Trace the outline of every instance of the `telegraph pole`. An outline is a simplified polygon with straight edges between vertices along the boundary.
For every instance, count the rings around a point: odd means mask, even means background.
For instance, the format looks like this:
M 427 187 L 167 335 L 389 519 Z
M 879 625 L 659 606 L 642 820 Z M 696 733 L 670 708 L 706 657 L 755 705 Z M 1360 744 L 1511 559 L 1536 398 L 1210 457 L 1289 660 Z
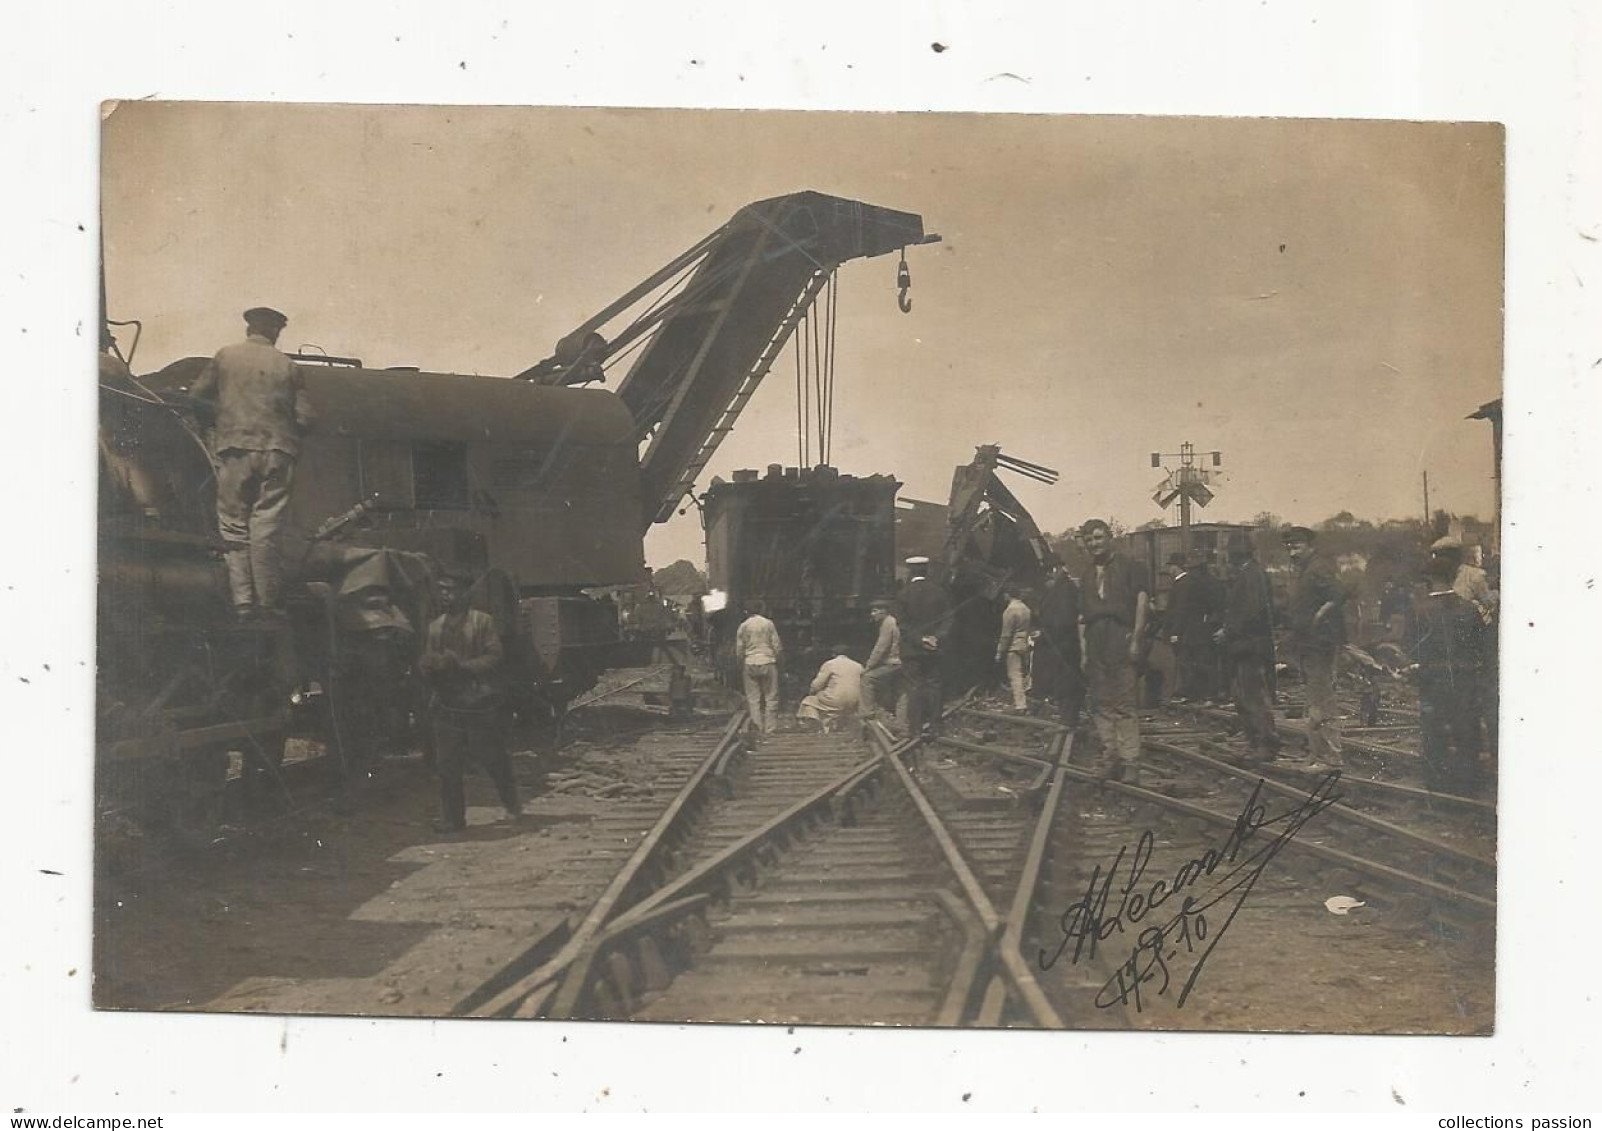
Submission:
M 1178 453 L 1151 453 L 1151 467 L 1162 468 L 1164 458 L 1177 458 L 1180 462 L 1177 468 L 1169 471 L 1169 476 L 1158 488 L 1153 497 L 1155 502 L 1166 510 L 1177 497 L 1180 505 L 1181 544 L 1187 552 L 1191 546 L 1192 501 L 1203 508 L 1213 499 L 1213 491 L 1206 485 L 1211 473 L 1197 465 L 1197 453 L 1193 443 L 1185 441 Z M 1201 453 L 1210 457 L 1211 468 L 1221 467 L 1221 452 Z
M 1424 524 L 1427 532 L 1433 530 L 1433 515 L 1430 507 L 1428 473 L 1426 469 L 1422 474 L 1423 486 Z

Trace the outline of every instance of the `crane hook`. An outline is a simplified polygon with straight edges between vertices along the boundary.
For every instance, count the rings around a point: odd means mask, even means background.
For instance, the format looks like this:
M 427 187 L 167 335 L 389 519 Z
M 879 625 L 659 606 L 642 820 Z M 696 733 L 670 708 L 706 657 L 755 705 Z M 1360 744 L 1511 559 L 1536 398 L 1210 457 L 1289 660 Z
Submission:
M 912 303 L 908 293 L 912 284 L 908 265 L 905 256 L 905 250 L 903 247 L 897 272 L 898 306 L 903 313 L 911 313 Z

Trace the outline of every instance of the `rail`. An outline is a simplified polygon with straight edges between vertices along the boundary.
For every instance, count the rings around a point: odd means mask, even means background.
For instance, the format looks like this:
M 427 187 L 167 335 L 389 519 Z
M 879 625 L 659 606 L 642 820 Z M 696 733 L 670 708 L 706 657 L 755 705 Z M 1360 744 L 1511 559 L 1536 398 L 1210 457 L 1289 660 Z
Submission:
M 704 798 L 710 782 L 721 781 L 719 769 L 726 770 L 736 750 L 744 747 L 741 735 L 749 714 L 742 709 L 733 715 L 708 757 L 701 763 L 577 926 L 566 920 L 536 942 L 485 985 L 458 1003 L 452 1014 L 475 1016 L 529 1015 L 547 999 L 556 979 L 583 955 L 604 926 L 641 886 L 654 886 L 667 867 L 664 858 L 676 835 L 683 830 Z

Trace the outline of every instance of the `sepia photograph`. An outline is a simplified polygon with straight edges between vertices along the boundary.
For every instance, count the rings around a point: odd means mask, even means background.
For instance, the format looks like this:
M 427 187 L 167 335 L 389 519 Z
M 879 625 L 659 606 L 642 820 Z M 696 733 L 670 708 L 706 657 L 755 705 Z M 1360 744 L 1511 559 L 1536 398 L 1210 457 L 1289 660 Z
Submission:
M 1505 130 L 1495 122 L 156 101 L 102 104 L 94 727 L 93 1007 L 105 1011 L 939 1028 L 1490 1036 L 1496 1028 Z

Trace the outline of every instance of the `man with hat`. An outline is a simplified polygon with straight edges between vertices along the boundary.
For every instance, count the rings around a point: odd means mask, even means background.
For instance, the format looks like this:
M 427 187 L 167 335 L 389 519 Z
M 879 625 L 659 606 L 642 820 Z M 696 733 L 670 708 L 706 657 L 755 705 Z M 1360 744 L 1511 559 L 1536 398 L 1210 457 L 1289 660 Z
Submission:
M 213 441 L 219 533 L 223 539 L 234 612 L 242 619 L 279 610 L 281 569 L 278 544 L 301 438 L 311 425 L 312 413 L 300 369 L 274 346 L 288 318 L 271 308 L 258 307 L 245 311 L 246 340 L 219 350 L 189 391 L 195 399 L 216 401 Z
M 862 674 L 860 696 L 860 715 L 865 723 L 878 718 L 881 704 L 888 705 L 894 716 L 901 671 L 901 635 L 898 622 L 893 610 L 893 603 L 886 599 L 876 599 L 870 605 L 870 615 L 877 627 L 877 637 Z
M 1099 518 L 1087 520 L 1079 530 L 1092 564 L 1081 583 L 1080 601 L 1083 624 L 1083 659 L 1091 714 L 1106 757 L 1111 759 L 1110 776 L 1117 780 L 1137 779 L 1141 752 L 1139 718 L 1136 712 L 1136 672 L 1148 615 L 1149 593 L 1147 580 L 1131 560 L 1116 552 L 1109 523 Z
M 1341 747 L 1335 691 L 1336 660 L 1345 642 L 1344 596 L 1333 561 L 1314 550 L 1315 534 L 1305 526 L 1287 526 L 1281 535 L 1297 572 L 1291 587 L 1290 608 L 1291 645 L 1297 654 L 1307 694 L 1308 751 L 1315 761 L 1334 767 L 1341 766 Z
M 901 614 L 898 623 L 900 633 L 902 669 L 908 688 L 908 727 L 913 737 L 939 727 L 943 709 L 941 673 L 942 645 L 950 630 L 951 604 L 944 587 L 930 577 L 930 560 L 922 555 L 906 558 L 909 579 L 901 594 Z
M 503 662 L 503 650 L 493 617 L 468 605 L 473 576 L 461 567 L 449 566 L 437 580 L 437 593 L 445 612 L 430 623 L 418 669 L 433 691 L 432 707 L 436 768 L 441 784 L 441 815 L 433 827 L 442 834 L 460 831 L 467 825 L 463 773 L 468 760 L 479 763 L 491 779 L 510 821 L 521 818 L 521 807 L 512 770 L 496 678 Z

